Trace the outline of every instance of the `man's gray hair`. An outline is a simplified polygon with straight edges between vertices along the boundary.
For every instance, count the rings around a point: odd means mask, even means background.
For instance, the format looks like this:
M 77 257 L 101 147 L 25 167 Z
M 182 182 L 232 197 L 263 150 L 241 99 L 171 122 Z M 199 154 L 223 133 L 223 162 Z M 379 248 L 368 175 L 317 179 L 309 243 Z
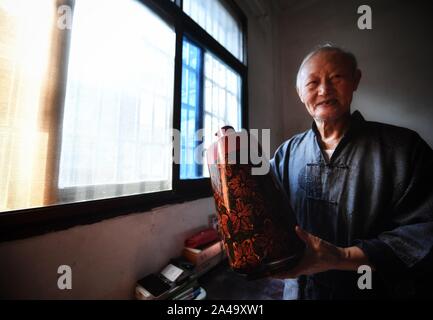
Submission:
M 319 53 L 324 52 L 335 52 L 340 54 L 346 58 L 349 62 L 351 65 L 352 70 L 354 75 L 358 67 L 358 65 L 357 60 L 354 54 L 340 47 L 336 46 L 332 44 L 327 43 L 322 45 L 317 46 L 314 50 L 307 54 L 300 65 L 300 66 L 297 73 L 296 82 L 296 86 L 299 90 L 299 79 L 300 73 L 303 67 L 306 63 L 309 60 L 314 56 Z

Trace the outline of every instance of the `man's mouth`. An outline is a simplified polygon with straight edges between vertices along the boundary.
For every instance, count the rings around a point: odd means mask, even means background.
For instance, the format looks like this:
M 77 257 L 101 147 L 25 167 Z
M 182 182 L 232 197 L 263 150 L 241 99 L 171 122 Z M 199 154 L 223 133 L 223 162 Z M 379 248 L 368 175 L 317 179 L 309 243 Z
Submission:
M 337 99 L 332 98 L 330 99 L 324 100 L 316 104 L 316 107 L 324 105 L 334 105 L 338 102 Z

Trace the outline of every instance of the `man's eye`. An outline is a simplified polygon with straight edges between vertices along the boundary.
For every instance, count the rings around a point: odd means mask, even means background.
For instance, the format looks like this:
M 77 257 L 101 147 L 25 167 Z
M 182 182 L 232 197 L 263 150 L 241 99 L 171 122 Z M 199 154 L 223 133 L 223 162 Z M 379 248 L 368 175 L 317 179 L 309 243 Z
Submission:
M 308 83 L 307 81 L 306 87 L 311 87 L 316 85 L 317 83 L 317 81 L 309 81 Z

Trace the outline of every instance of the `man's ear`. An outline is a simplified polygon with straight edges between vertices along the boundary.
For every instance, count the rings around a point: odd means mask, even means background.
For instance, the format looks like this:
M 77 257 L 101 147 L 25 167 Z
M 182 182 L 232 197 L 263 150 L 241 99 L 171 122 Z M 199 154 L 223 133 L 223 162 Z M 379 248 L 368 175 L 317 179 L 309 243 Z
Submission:
M 362 73 L 360 69 L 358 69 L 355 71 L 354 78 L 354 91 L 356 91 L 360 82 L 362 75 Z

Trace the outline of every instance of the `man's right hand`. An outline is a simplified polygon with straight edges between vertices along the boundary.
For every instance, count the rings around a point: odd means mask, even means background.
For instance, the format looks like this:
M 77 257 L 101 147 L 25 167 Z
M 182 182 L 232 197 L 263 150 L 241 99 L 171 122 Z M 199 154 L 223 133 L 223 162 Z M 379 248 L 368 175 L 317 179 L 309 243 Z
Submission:
M 342 248 L 334 245 L 305 231 L 298 226 L 296 226 L 295 230 L 298 236 L 306 245 L 304 254 L 299 263 L 293 268 L 289 270 L 280 272 L 271 276 L 274 278 L 283 279 L 292 278 L 296 278 L 302 275 L 309 275 L 334 269 L 335 270 L 357 270 L 358 266 L 364 264 L 369 264 L 367 257 L 361 249 L 357 247 Z

